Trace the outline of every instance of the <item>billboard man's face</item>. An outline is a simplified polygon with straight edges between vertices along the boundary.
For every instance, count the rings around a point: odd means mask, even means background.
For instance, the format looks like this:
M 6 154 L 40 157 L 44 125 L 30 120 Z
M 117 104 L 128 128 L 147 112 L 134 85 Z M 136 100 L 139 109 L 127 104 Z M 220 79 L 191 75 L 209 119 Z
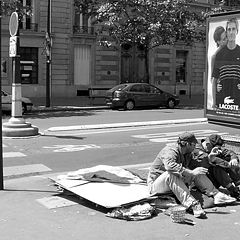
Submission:
M 227 29 L 227 37 L 228 41 L 235 41 L 237 33 L 237 28 L 235 23 L 234 22 L 230 22 L 228 25 L 226 31 Z

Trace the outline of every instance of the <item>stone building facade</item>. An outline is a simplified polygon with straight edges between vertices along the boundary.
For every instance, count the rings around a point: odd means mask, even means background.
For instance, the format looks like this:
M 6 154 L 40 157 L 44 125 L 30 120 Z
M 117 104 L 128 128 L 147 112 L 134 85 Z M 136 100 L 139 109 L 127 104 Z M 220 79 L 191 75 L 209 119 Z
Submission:
M 96 32 L 98 26 L 91 26 L 89 19 L 85 19 L 82 15 L 75 14 L 72 0 L 67 1 L 63 0 L 51 0 L 52 11 L 51 12 L 51 29 L 52 43 L 51 54 L 52 58 L 51 65 L 51 97 L 60 97 L 87 96 L 90 88 L 106 89 L 123 82 L 140 82 L 145 81 L 144 59 L 141 48 L 134 49 L 127 47 L 120 51 L 115 47 L 103 47 L 98 44 Z M 178 44 L 174 46 L 165 46 L 156 48 L 149 53 L 150 84 L 151 83 L 166 91 L 182 95 L 198 95 L 203 94 L 204 88 L 205 54 L 205 43 L 197 43 L 187 47 L 183 44 Z M 44 97 L 46 93 L 46 56 L 45 39 L 47 27 L 48 10 L 48 0 L 22 0 L 24 5 L 28 4 L 32 6 L 33 14 L 31 17 L 24 18 L 20 26 L 20 43 L 22 94 L 28 97 Z M 9 32 L 8 27 L 9 21 L 9 17 L 2 17 L 2 62 L 5 62 L 6 68 L 2 74 L 2 88 L 11 93 L 12 75 L 12 60 L 9 56 Z M 204 8 L 209 6 L 209 1 L 205 0 L 199 0 L 199 6 Z

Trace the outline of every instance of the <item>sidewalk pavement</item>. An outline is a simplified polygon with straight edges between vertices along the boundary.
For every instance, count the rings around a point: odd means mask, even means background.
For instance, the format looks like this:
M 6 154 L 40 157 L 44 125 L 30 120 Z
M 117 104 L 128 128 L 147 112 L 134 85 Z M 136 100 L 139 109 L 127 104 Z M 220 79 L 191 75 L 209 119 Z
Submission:
M 1 212 L 0 223 L 1 239 L 6 240 L 40 240 L 44 239 L 59 240 L 77 240 L 81 239 L 92 240 L 121 240 L 126 239 L 151 240 L 155 239 L 170 240 L 176 239 L 181 240 L 205 240 L 216 239 L 220 240 L 235 239 L 239 239 L 240 229 L 240 205 L 236 204 L 231 206 L 208 209 L 207 212 L 208 220 L 195 219 L 192 215 L 185 216 L 196 222 L 195 226 L 183 224 L 172 223 L 169 217 L 161 213 L 157 216 L 151 219 L 137 222 L 132 222 L 108 218 L 105 216 L 106 210 L 87 201 L 70 195 L 61 195 L 55 186 L 48 177 L 57 176 L 64 173 L 55 173 L 36 176 L 25 177 L 14 179 L 8 179 L 4 181 L 4 190 L 0 191 L 0 200 Z M 58 104 L 56 107 L 61 110 L 66 110 L 70 106 L 74 106 L 64 99 L 63 105 Z M 143 168 L 150 166 L 147 164 L 141 165 L 128 166 L 128 168 L 133 167 Z
M 194 225 L 172 223 L 170 217 L 160 212 L 156 217 L 146 220 L 136 222 L 132 221 L 127 221 L 109 218 L 104 215 L 110 210 L 102 208 L 75 196 L 63 194 L 59 194 L 56 187 L 49 179 L 52 175 L 46 175 L 44 176 L 34 176 L 26 178 L 14 179 L 5 181 L 5 190 L 0 191 L 0 200 L 1 212 L 0 223 L 1 239 L 6 240 L 40 240 L 44 239 L 59 240 L 77 240 L 81 239 L 90 240 L 121 240 L 125 239 L 148 240 L 158 239 L 165 240 L 172 240 L 176 239 L 181 240 L 209 240 L 214 239 L 223 240 L 238 239 L 240 232 L 240 203 L 229 206 L 206 209 L 208 219 L 196 219 L 188 213 L 185 217 L 197 223 Z M 58 176 L 58 174 L 53 175 Z

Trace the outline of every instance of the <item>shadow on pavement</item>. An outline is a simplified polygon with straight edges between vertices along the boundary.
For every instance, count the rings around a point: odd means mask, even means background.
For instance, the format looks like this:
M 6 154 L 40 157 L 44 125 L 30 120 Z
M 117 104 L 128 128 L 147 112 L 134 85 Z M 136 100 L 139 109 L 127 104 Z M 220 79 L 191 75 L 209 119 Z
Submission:
M 5 189 L 1 192 L 28 192 L 43 193 L 52 193 L 54 194 L 55 193 L 56 195 L 57 191 L 51 190 L 53 191 L 49 190 L 45 190 L 31 189 L 13 189 L 3 188 Z
M 47 134 L 43 134 L 45 135 L 41 135 L 45 137 L 50 137 L 64 139 L 72 139 L 79 140 L 83 140 L 87 137 L 70 136 L 72 135 L 67 136 L 69 135 L 61 135 Z
M 63 192 L 56 195 L 56 196 L 61 197 L 70 201 L 72 201 L 90 209 L 101 212 L 105 214 L 111 210 L 112 210 L 96 204 L 88 200 L 71 193 L 72 192 L 66 191 L 68 190 L 63 190 Z
M 41 111 L 36 111 L 24 114 L 23 117 L 25 119 L 45 119 L 61 117 L 65 117 L 82 116 L 92 116 L 98 114 L 95 112 L 99 112 L 101 110 L 72 110 L 66 111 L 68 110 L 63 111 L 59 110 L 60 111 L 45 111 L 47 112 Z M 11 116 L 11 114 L 4 114 L 2 117 L 3 119 L 10 118 Z

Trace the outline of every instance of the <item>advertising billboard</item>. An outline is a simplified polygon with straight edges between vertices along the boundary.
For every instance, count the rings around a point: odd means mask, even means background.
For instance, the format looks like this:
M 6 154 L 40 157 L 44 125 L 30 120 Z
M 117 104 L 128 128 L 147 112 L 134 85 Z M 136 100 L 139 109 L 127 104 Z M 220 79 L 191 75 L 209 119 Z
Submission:
M 205 116 L 211 121 L 221 122 L 240 125 L 240 11 L 234 11 L 236 12 L 231 12 L 212 15 L 207 22 L 207 48 L 206 71 L 205 79 L 206 83 L 205 92 Z

